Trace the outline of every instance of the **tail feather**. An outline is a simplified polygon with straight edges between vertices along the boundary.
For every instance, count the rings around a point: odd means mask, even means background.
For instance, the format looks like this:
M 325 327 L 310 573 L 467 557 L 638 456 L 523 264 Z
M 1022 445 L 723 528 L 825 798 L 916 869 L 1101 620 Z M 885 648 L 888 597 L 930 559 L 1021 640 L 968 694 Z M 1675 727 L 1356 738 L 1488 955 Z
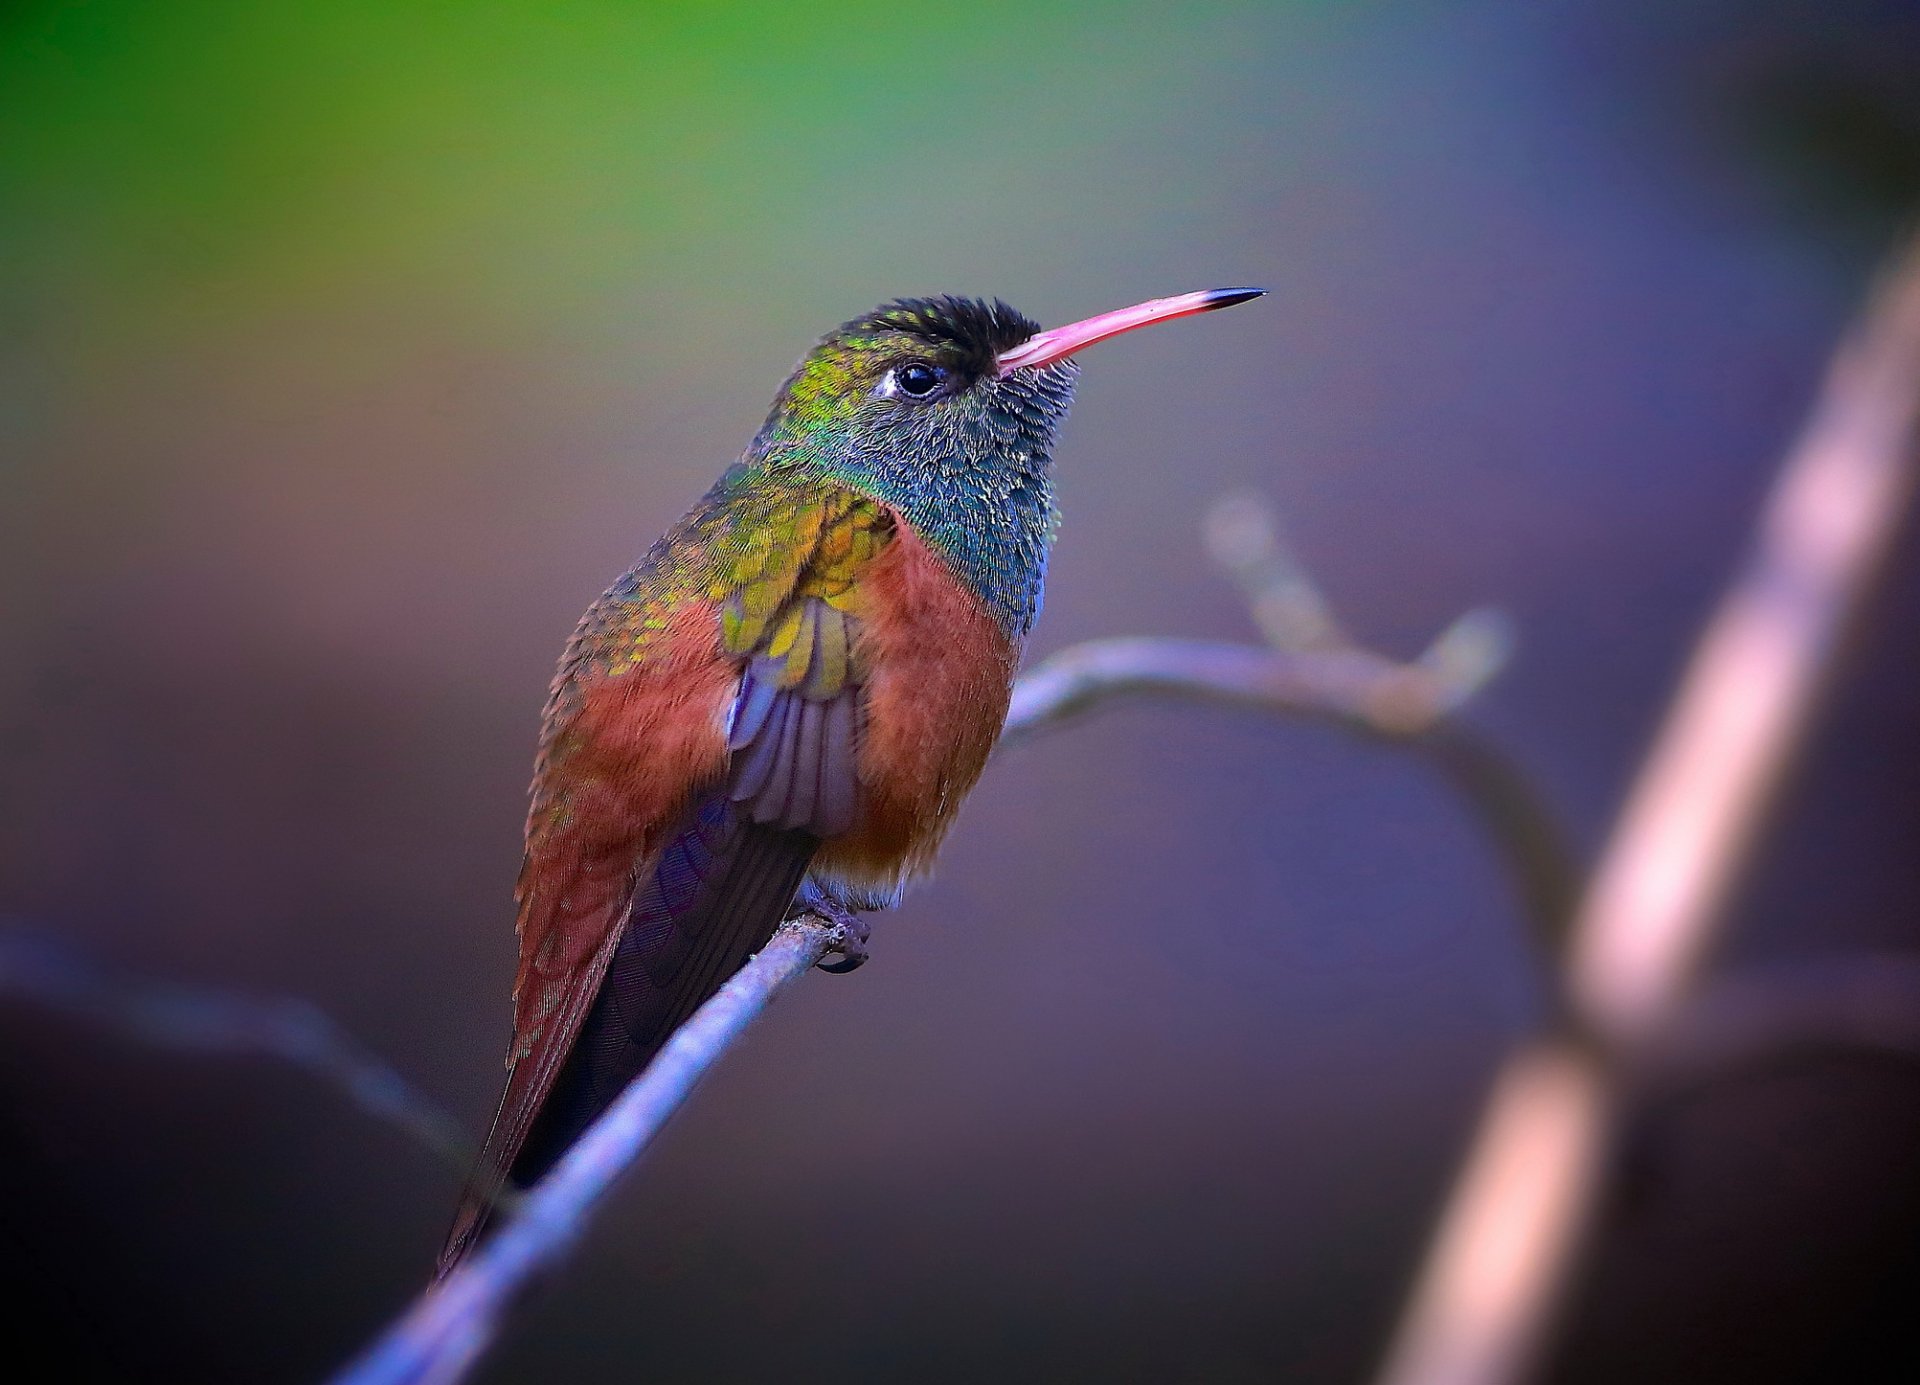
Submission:
M 703 814 L 714 850 L 711 869 L 676 898 L 665 871 L 657 868 L 637 899 L 593 1007 L 539 1117 L 511 1169 L 513 1181 L 525 1185 L 538 1179 L 641 1071 L 673 1032 L 769 939 L 791 903 L 819 841 L 806 833 L 774 830 L 742 821 L 733 805 L 716 801 Z
M 442 1279 L 472 1251 L 487 1228 L 513 1162 L 559 1074 L 573 1038 L 595 994 L 624 930 L 610 927 L 605 942 L 589 964 L 588 984 L 577 986 L 550 1023 L 545 1039 L 528 1054 L 512 1062 L 506 1085 L 487 1136 L 465 1188 L 436 1264 L 434 1280 Z
M 767 941 L 787 910 L 820 841 L 813 834 L 752 823 L 741 806 L 718 796 L 702 805 L 657 857 L 619 926 L 594 958 L 592 984 L 573 988 L 545 1043 L 515 1065 L 492 1130 L 440 1256 L 435 1278 L 444 1276 L 478 1244 L 500 1190 L 509 1179 L 522 1187 L 537 1180 L 642 1070 L 676 1029 Z

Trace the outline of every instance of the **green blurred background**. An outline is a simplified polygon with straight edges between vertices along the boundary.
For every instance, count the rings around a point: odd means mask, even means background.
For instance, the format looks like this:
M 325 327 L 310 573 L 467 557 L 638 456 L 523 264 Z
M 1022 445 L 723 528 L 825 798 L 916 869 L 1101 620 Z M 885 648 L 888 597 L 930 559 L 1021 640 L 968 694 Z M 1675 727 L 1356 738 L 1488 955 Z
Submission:
M 1066 521 L 1035 652 L 1113 632 L 1247 637 L 1246 614 L 1200 553 L 1197 522 L 1214 495 L 1248 485 L 1266 494 L 1356 632 L 1404 654 L 1469 605 L 1501 604 L 1523 632 L 1517 664 L 1476 710 L 1595 844 L 1870 268 L 1920 184 L 1920 16 L 1893 1 L 1491 4 L 666 6 L 575 1 L 548 5 L 15 3 L 0 12 L 0 913 L 148 973 L 308 995 L 479 1128 L 495 1093 L 512 955 L 509 898 L 536 708 L 571 619 L 744 445 L 791 360 L 832 323 L 904 292 L 993 293 L 1048 323 L 1195 286 L 1265 283 L 1263 303 L 1101 348 L 1058 457 Z M 799 988 L 702 1094 L 492 1367 L 493 1379 L 1354 1381 L 1374 1360 L 1497 1053 L 1538 1016 L 1505 884 L 1462 815 L 1418 763 L 1311 728 L 1142 706 L 1018 750 L 992 768 L 932 884 L 879 926 L 873 966 Z M 64 1351 L 75 1379 L 312 1380 L 343 1359 L 418 1286 L 452 1203 L 454 1177 L 311 1082 L 265 1064 L 161 1055 L 13 1006 L 0 1015 L 0 1248 L 16 1335 Z M 1672 1119 L 1645 1187 L 1611 1220 L 1552 1365 L 1556 1381 L 1912 1379 L 1920 1122 L 1906 1077 L 1834 1066 L 1709 1095 Z M 1734 932 L 1735 961 L 1915 943 L 1920 565 L 1900 562 Z

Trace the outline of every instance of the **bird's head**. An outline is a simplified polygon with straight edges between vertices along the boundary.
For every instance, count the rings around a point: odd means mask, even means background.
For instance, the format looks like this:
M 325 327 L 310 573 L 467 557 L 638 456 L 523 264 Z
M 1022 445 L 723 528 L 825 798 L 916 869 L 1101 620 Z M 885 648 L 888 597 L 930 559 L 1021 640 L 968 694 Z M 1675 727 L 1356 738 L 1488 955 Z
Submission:
M 763 465 L 798 468 L 859 489 L 886 504 L 943 554 L 1011 632 L 1023 637 L 1038 609 L 1040 579 L 1056 519 L 1050 485 L 1052 445 L 1073 399 L 1079 350 L 1123 332 L 1248 300 L 1261 289 L 1224 289 L 1158 299 L 1047 331 L 1004 303 L 947 296 L 895 300 L 845 324 L 822 339 L 785 382 L 749 455 Z
M 1028 469 L 1050 457 L 1054 436 L 1070 405 L 1079 368 L 1074 355 L 1096 342 L 1133 329 L 1246 301 L 1261 290 L 1229 288 L 1155 300 L 1048 331 L 1003 302 L 946 296 L 894 300 L 832 331 L 803 359 L 780 390 L 755 449 L 799 448 L 885 499 L 901 473 L 925 466 Z

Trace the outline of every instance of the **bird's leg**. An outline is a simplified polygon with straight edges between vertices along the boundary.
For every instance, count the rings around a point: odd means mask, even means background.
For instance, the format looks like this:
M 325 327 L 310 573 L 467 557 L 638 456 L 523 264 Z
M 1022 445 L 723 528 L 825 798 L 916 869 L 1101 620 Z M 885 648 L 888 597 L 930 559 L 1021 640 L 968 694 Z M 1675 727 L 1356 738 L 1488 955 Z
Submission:
M 812 914 L 826 919 L 838 929 L 840 938 L 829 950 L 840 955 L 837 961 L 817 963 L 819 969 L 834 974 L 844 974 L 857 969 L 867 961 L 870 955 L 866 946 L 871 934 L 871 924 L 863 917 L 859 904 L 844 899 L 809 876 L 802 884 L 788 913 L 789 918 Z

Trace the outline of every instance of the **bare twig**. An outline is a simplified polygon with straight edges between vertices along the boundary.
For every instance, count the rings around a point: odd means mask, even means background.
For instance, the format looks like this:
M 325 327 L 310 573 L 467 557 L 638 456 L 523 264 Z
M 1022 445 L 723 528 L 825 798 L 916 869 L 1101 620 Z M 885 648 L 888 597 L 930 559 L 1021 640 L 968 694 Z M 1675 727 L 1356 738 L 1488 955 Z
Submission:
M 448 1385 L 463 1378 L 491 1343 L 503 1314 L 540 1275 L 561 1263 L 618 1177 L 631 1166 L 695 1086 L 782 990 L 812 968 L 840 939 L 839 930 L 823 920 L 809 917 L 784 924 L 767 946 L 678 1029 L 641 1077 L 622 1094 L 538 1185 L 523 1195 L 518 1212 L 467 1261 L 426 1294 L 363 1355 L 337 1376 L 337 1385 Z
M 1210 556 L 1241 586 L 1255 622 L 1267 637 L 1267 647 L 1191 639 L 1124 637 L 1085 641 L 1046 659 L 1020 677 L 1002 738 L 1003 745 L 1079 715 L 1111 699 L 1142 694 L 1205 700 L 1327 720 L 1390 739 L 1406 739 L 1438 729 L 1506 665 L 1514 642 L 1506 619 L 1492 610 L 1469 611 L 1444 630 L 1417 660 L 1403 663 L 1363 648 L 1341 629 L 1327 600 L 1297 557 L 1282 543 L 1273 509 L 1257 495 L 1238 493 L 1218 500 L 1206 517 L 1205 538 Z
M 1323 720 L 1364 735 L 1408 745 L 1431 759 L 1461 795 L 1502 854 L 1549 977 L 1553 975 L 1576 893 L 1580 870 L 1549 806 L 1506 755 L 1461 722 L 1456 714 L 1502 666 L 1512 642 L 1504 618 L 1490 611 L 1470 611 L 1447 628 L 1417 661 L 1402 663 L 1357 646 L 1340 633 L 1323 601 L 1297 565 L 1269 554 L 1256 569 L 1280 573 L 1279 590 L 1249 595 L 1270 631 L 1311 632 L 1310 646 L 1274 648 L 1190 639 L 1130 637 L 1099 639 L 1069 647 L 1029 669 L 1016 686 L 1002 744 L 1014 743 L 1115 702 L 1141 696 L 1205 702 Z M 1237 501 L 1235 564 L 1248 562 L 1249 501 Z
M 162 982 L 114 972 L 45 937 L 14 929 L 0 930 L 0 991 L 160 1046 L 198 1051 L 269 1056 L 294 1064 L 340 1090 L 361 1109 L 403 1131 L 465 1177 L 476 1152 L 457 1121 L 344 1031 L 310 1001 Z
M 1576 917 L 1566 975 L 1575 1010 L 1556 1033 L 1526 1046 L 1505 1063 L 1380 1378 L 1384 1385 L 1510 1385 L 1528 1373 L 1593 1210 L 1633 1055 L 1669 1025 L 1713 936 L 1776 785 L 1804 736 L 1842 634 L 1892 541 L 1914 482 L 1920 414 L 1920 244 L 1915 243 L 1835 360 L 1807 431 L 1789 457 L 1761 523 L 1755 550 L 1707 629 Z
M 1068 648 L 1039 663 L 1018 680 L 1002 743 L 1016 741 L 1114 700 L 1138 694 L 1220 703 L 1319 718 L 1396 739 L 1429 731 L 1469 694 L 1418 664 L 1400 664 L 1364 650 L 1345 648 L 1287 651 L 1231 643 L 1172 638 L 1121 637 L 1092 640 Z

